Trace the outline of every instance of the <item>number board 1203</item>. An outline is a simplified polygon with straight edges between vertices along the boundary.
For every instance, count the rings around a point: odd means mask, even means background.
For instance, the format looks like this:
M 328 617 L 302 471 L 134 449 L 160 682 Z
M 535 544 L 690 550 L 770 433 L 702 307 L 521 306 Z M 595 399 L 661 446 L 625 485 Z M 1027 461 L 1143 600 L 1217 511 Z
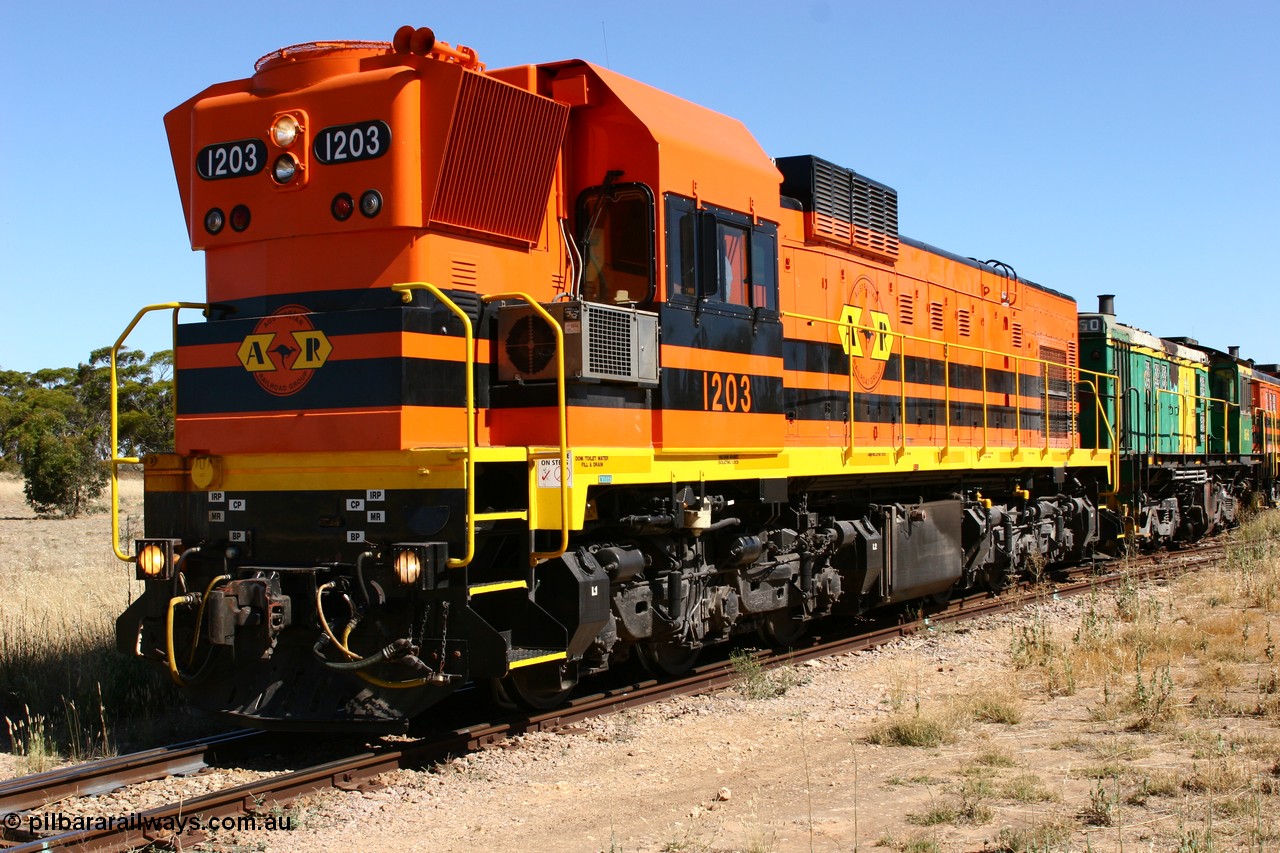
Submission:
M 383 120 L 374 120 L 351 124 L 326 127 L 317 133 L 313 145 L 314 156 L 322 164 L 329 165 L 375 159 L 386 153 L 391 143 L 391 130 Z
M 266 144 L 259 139 L 246 139 L 212 144 L 201 149 L 196 159 L 197 174 L 204 180 L 214 180 L 250 176 L 258 173 L 265 166 L 267 157 Z

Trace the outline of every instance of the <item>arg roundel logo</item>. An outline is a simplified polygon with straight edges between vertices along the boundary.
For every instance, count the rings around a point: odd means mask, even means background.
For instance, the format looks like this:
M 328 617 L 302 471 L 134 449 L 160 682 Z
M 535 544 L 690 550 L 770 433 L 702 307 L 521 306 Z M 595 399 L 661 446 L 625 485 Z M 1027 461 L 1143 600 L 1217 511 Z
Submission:
M 316 369 L 322 367 L 332 351 L 332 346 L 322 331 L 315 329 L 310 319 L 308 309 L 301 305 L 291 304 L 281 308 L 259 321 L 251 334 L 245 337 L 236 353 L 243 367 L 253 375 L 259 386 L 269 393 L 278 396 L 287 396 L 297 393 L 309 382 Z
M 892 354 L 894 338 L 889 317 L 883 309 L 878 292 L 870 279 L 863 277 L 857 281 L 850 294 L 849 301 L 844 305 L 840 320 L 843 325 L 842 348 L 852 361 L 853 372 L 863 390 L 874 390 L 883 377 L 887 363 Z

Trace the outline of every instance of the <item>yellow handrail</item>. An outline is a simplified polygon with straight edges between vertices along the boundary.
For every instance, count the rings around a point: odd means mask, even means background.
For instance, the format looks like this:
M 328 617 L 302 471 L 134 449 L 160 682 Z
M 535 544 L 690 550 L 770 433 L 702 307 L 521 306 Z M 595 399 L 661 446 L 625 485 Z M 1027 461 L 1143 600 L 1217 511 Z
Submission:
M 1108 467 L 1109 478 L 1112 491 L 1105 494 L 1114 495 L 1118 489 L 1120 473 L 1119 469 L 1120 463 L 1120 455 L 1117 445 L 1116 432 L 1111 423 L 1102 404 L 1101 395 L 1095 382 L 1091 380 L 1077 378 L 1076 383 L 1087 385 L 1092 389 L 1096 408 L 1101 422 L 1106 427 L 1110 441 L 1111 457 Z
M 847 454 L 847 459 L 851 460 L 855 451 L 856 443 L 855 388 L 855 363 L 852 355 L 854 330 L 850 326 L 847 330 L 849 338 L 850 355 L 848 359 L 849 411 L 849 440 Z
M 1199 395 L 1179 389 L 1170 389 L 1156 388 L 1157 394 L 1157 414 L 1159 409 L 1159 399 L 1158 394 L 1162 393 L 1172 395 L 1182 399 L 1189 399 L 1206 403 L 1208 411 L 1206 415 L 1211 416 L 1213 402 L 1222 404 L 1223 417 L 1222 428 L 1223 453 L 1228 454 L 1232 452 L 1231 447 L 1229 425 L 1229 408 L 1234 406 L 1239 410 L 1240 404 L 1231 402 L 1225 399 L 1203 395 Z M 1206 455 L 1210 454 L 1210 436 L 1206 430 L 1205 443 L 1205 451 Z M 1160 441 L 1158 428 L 1155 434 L 1156 442 Z M 1179 437 L 1185 436 L 1180 432 L 1176 432 Z M 1181 409 L 1177 413 L 1181 417 Z M 1171 431 L 1171 435 L 1176 434 Z
M 412 290 L 425 290 L 461 320 L 464 332 L 465 357 L 464 362 L 465 371 L 466 451 L 464 466 L 465 490 L 465 545 L 463 557 L 449 557 L 448 567 L 458 568 L 468 565 L 474 557 L 475 551 L 474 517 L 475 513 L 475 476 L 476 422 L 474 376 L 474 337 L 471 319 L 456 303 L 435 286 L 425 281 L 393 284 L 392 289 L 400 293 L 402 301 L 406 303 L 413 302 Z
M 1015 438 L 1014 450 L 1020 450 L 1022 442 L 1021 414 L 1022 410 L 1021 369 L 1023 363 L 1043 365 L 1045 398 L 1048 398 L 1048 366 L 1057 366 L 1069 372 L 1083 373 L 1118 381 L 1118 376 L 1088 369 L 1063 362 L 1015 355 L 1006 352 L 919 336 L 839 319 L 793 312 L 783 312 L 780 316 L 804 321 L 809 324 L 820 323 L 838 327 L 852 338 L 855 331 L 866 331 L 878 335 L 889 335 L 903 342 L 912 341 L 926 345 L 943 347 L 947 372 L 944 383 L 948 404 L 947 422 L 948 434 L 946 445 L 949 449 L 950 350 L 955 349 L 976 353 L 981 357 L 983 425 L 983 454 L 987 453 L 989 442 L 989 392 L 987 382 L 987 355 L 1014 358 Z M 900 345 L 898 355 L 900 371 L 900 405 L 902 409 L 903 437 L 899 450 L 905 450 L 905 383 L 905 346 Z M 850 455 L 854 447 L 854 379 L 853 358 L 850 354 L 849 363 L 850 412 Z M 1045 406 L 1046 447 L 1051 447 L 1048 402 Z M 1075 387 L 1068 381 L 1070 403 L 1079 402 Z
M 1255 455 L 1260 452 L 1264 457 L 1268 475 L 1274 479 L 1280 475 L 1280 449 L 1277 449 L 1273 440 L 1277 431 L 1277 414 L 1262 407 L 1252 407 L 1257 425 L 1257 429 L 1261 437 L 1261 448 L 1255 447 L 1254 451 Z
M 944 344 L 943 348 L 944 370 L 944 425 L 945 431 L 943 457 L 949 456 L 950 452 L 951 425 L 950 420 L 951 399 L 950 372 L 950 345 Z
M 569 536 L 569 480 L 572 474 L 568 455 L 566 381 L 564 358 L 564 335 L 562 327 L 545 309 L 528 294 L 520 292 L 509 292 L 486 295 L 481 300 L 486 303 L 506 299 L 518 299 L 530 306 L 552 328 L 556 341 L 557 397 L 559 438 L 560 492 L 560 522 L 561 544 L 557 550 L 544 552 L 531 551 L 531 565 L 536 565 L 540 559 L 553 559 L 563 555 L 568 550 Z M 531 476 L 530 507 L 534 505 L 536 485 Z
M 176 362 L 177 315 L 181 309 L 208 309 L 207 303 L 170 302 L 146 306 L 140 310 L 112 346 L 110 356 L 110 458 L 112 544 L 115 556 L 125 563 L 134 559 L 121 549 L 119 541 L 120 534 L 119 513 L 119 492 L 118 469 L 120 465 L 135 464 L 141 461 L 138 457 L 119 457 L 118 436 L 118 379 L 117 364 L 118 354 L 128 336 L 146 314 L 159 310 L 173 310 L 173 337 Z M 177 383 L 175 379 L 172 397 L 176 421 L 177 399 Z
M 905 456 L 907 439 L 906 435 L 907 423 L 906 384 L 905 355 L 905 347 L 899 346 L 900 400 L 900 420 L 901 442 L 897 452 L 897 459 L 901 459 Z M 852 352 L 849 357 L 852 359 Z

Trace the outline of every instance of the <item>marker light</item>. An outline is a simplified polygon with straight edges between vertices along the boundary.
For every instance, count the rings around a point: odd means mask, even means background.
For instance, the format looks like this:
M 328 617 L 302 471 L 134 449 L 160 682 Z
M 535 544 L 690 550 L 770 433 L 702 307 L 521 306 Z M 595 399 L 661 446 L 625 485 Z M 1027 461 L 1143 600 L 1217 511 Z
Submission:
M 135 542 L 136 555 L 135 559 L 136 569 L 136 578 L 140 580 L 168 580 L 172 575 L 176 547 L 182 540 L 170 539 L 160 539 L 158 540 L 139 540 Z
M 271 131 L 272 140 L 278 147 L 288 148 L 296 141 L 300 128 L 300 124 L 294 116 L 286 114 L 277 117 L 272 126 Z
M 422 563 L 420 555 L 416 550 L 407 549 L 396 552 L 393 564 L 393 568 L 397 581 L 406 586 L 415 584 L 420 579 L 422 568 Z
M 288 183 L 293 179 L 297 172 L 298 168 L 298 162 L 295 157 L 291 154 L 286 153 L 277 158 L 273 164 L 272 173 L 273 179 L 279 184 L 283 185 Z
M 223 211 L 216 207 L 209 210 L 206 214 L 204 220 L 204 225 L 208 233 L 215 235 L 221 231 L 225 223 L 225 219 Z
M 339 221 L 345 221 L 351 216 L 355 208 L 355 204 L 351 196 L 345 193 L 341 193 L 335 196 L 331 204 L 331 212 L 335 219 Z
M 448 546 L 442 542 L 410 543 L 394 543 L 390 550 L 390 561 L 393 575 L 398 583 L 405 587 L 421 590 L 433 588 L 447 563 L 447 554 Z
M 383 200 L 381 194 L 376 190 L 367 190 L 361 195 L 360 202 L 360 211 L 365 217 L 370 218 L 377 216 L 380 212 L 383 205 Z
M 243 205 L 238 205 L 231 210 L 230 219 L 230 224 L 232 229 L 237 232 L 243 232 L 248 228 L 251 218 L 250 212 L 247 206 Z

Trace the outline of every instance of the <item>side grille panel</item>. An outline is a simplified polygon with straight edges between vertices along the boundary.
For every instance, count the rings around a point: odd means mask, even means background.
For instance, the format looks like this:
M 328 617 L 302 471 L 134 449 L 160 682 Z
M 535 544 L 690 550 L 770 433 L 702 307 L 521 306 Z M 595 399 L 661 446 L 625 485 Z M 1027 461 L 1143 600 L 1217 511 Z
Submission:
M 533 243 L 539 239 L 557 158 L 567 124 L 569 107 L 478 74 L 466 73 L 463 79 L 442 166 L 441 178 L 431 216 L 432 222 Z

